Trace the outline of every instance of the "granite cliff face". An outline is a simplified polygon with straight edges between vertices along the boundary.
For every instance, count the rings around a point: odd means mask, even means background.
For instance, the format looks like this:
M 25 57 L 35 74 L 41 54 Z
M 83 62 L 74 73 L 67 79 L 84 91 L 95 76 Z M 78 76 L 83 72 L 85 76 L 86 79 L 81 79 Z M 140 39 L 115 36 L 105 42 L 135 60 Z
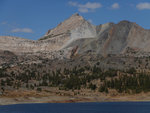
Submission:
M 77 47 L 76 52 L 77 54 L 81 54 L 90 51 L 94 52 L 96 54 L 100 54 L 106 56 L 109 54 L 129 54 L 131 49 L 133 53 L 137 53 L 139 56 L 141 52 L 141 54 L 146 53 L 146 55 L 150 55 L 149 53 L 150 51 L 150 30 L 146 30 L 141 27 L 135 23 L 134 23 L 127 21 L 122 21 L 117 24 L 111 23 L 107 23 L 102 25 L 96 26 L 93 25 L 87 21 L 81 16 L 79 14 L 75 14 L 63 22 L 59 24 L 56 28 L 48 30 L 48 32 L 41 38 L 37 41 L 35 41 L 19 38 L 7 36 L 1 36 L 0 39 L 0 50 L 6 51 L 5 50 L 20 54 L 25 53 L 33 53 L 33 54 L 38 52 L 43 53 L 49 53 L 54 55 L 54 56 L 61 56 L 69 58 L 68 56 L 72 55 L 72 50 Z M 61 51 L 61 55 L 60 55 L 60 51 Z
M 143 55 L 143 53 L 148 56 L 150 51 L 150 30 L 146 30 L 141 27 L 135 23 L 134 23 L 127 21 L 122 21 L 117 24 L 109 23 L 103 25 L 97 26 L 96 27 L 97 34 L 95 38 L 85 39 L 80 39 L 75 41 L 68 46 L 68 47 L 75 46 L 79 46 L 79 52 L 80 54 L 87 51 L 92 51 L 96 53 L 97 54 L 105 55 L 112 54 L 117 54 L 115 55 L 122 54 L 127 55 L 130 51 L 127 50 L 132 49 L 132 53 L 138 53 L 133 55 L 135 55 L 139 56 Z

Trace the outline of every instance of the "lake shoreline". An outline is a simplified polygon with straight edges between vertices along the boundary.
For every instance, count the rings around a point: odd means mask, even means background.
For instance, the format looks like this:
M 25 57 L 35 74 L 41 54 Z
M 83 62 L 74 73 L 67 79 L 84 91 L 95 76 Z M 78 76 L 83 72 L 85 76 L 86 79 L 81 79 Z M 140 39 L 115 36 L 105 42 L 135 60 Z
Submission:
M 33 91 L 32 90 L 30 91 L 26 90 L 6 91 L 5 94 L 0 96 L 0 105 L 10 105 L 17 104 L 34 103 L 77 103 L 98 102 L 145 102 L 150 101 L 150 92 L 148 93 L 132 94 L 112 94 L 108 93 L 108 94 L 105 93 L 93 92 L 89 90 L 89 92 L 87 91 L 85 92 L 84 90 L 84 93 L 80 92 L 80 94 L 71 92 L 72 91 L 61 91 L 54 89 L 56 90 L 51 91 L 51 92 L 46 90 L 41 92 Z
M 22 97 L 16 98 L 0 98 L 0 105 L 8 105 L 23 104 L 29 104 L 44 103 L 94 103 L 109 102 L 150 102 L 150 99 L 146 99 L 146 98 L 142 100 L 143 99 L 134 99 L 134 98 L 132 99 L 128 97 L 114 97 L 116 98 L 110 97 L 71 97 L 63 96 L 65 97 L 61 96 L 50 96 L 48 97 L 39 97 L 41 98 L 34 97 L 30 97 L 26 98 Z

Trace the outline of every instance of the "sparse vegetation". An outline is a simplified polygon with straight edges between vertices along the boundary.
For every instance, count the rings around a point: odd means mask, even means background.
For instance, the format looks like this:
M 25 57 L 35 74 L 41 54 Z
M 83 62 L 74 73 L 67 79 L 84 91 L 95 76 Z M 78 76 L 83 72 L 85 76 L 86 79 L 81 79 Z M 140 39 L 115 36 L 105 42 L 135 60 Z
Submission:
M 71 69 L 66 69 L 65 67 L 62 71 L 62 69 L 58 69 L 55 71 L 52 70 L 48 72 L 43 70 L 44 71 L 40 70 L 40 71 L 37 69 L 41 68 L 41 65 L 32 65 L 32 69 L 21 67 L 25 70 L 21 72 L 14 71 L 8 72 L 7 73 L 6 69 L 1 69 L 0 72 L 0 83 L 2 87 L 10 86 L 10 87 L 18 89 L 18 88 L 22 88 L 24 85 L 26 89 L 34 90 L 35 89 L 38 91 L 42 91 L 41 85 L 43 87 L 59 87 L 60 90 L 80 90 L 81 88 L 85 88 L 93 90 L 98 90 L 99 92 L 103 92 L 108 93 L 112 89 L 116 90 L 119 93 L 127 93 L 131 94 L 145 92 L 149 92 L 150 90 L 150 75 L 145 73 L 137 73 L 135 69 L 136 68 L 131 68 L 126 71 L 116 70 L 110 69 L 106 70 L 102 70 L 99 66 L 98 68 L 99 63 L 95 63 L 97 64 L 92 67 L 87 66 L 83 67 L 75 67 Z M 95 80 L 98 81 L 99 79 L 100 83 L 94 84 L 91 82 Z

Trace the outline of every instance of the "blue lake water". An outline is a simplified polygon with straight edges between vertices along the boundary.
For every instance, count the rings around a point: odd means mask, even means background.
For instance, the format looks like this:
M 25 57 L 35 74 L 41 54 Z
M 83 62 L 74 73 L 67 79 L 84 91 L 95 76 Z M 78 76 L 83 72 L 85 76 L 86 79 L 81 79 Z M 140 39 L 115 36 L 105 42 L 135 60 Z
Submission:
M 52 104 L 24 104 L 12 105 L 0 106 L 0 113 L 150 113 L 150 102 L 107 102 L 109 103 L 105 102 L 107 103 L 72 103 L 58 104 L 60 103 Z

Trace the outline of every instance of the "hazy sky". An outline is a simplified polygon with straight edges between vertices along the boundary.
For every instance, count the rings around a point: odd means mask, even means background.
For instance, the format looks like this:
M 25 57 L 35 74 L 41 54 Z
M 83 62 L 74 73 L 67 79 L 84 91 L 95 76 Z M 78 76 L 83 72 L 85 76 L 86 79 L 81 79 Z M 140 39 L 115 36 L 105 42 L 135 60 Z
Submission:
M 0 0 L 0 35 L 9 35 L 26 38 L 35 40 L 38 39 L 44 35 L 47 31 L 49 29 L 56 27 L 59 23 L 63 21 L 69 17 L 73 14 L 77 12 L 95 25 L 103 24 L 108 22 L 112 22 L 116 23 L 122 20 L 128 20 L 136 23 L 147 29 L 150 29 L 150 0 Z

